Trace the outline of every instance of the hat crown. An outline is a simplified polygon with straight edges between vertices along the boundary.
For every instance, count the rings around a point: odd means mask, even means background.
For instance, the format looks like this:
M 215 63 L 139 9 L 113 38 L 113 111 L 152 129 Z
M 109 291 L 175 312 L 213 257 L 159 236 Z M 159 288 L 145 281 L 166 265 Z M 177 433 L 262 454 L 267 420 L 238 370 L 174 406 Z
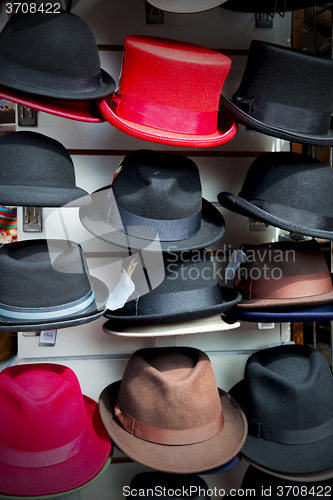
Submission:
M 165 220 L 174 220 L 189 217 L 199 212 L 202 205 L 202 192 L 198 168 L 194 162 L 187 157 L 174 153 L 165 153 L 149 150 L 141 150 L 132 152 L 126 156 L 122 163 L 122 169 L 115 178 L 113 184 L 113 191 L 117 205 L 131 213 L 147 218 Z
M 93 34 L 87 24 L 74 14 L 62 10 L 58 13 L 16 13 L 7 22 L 0 35 L 0 55 L 21 66 L 52 75 L 67 77 L 87 77 L 97 75 L 100 70 L 100 62 L 96 42 Z
M 214 375 L 208 356 L 201 351 L 193 348 L 176 348 L 163 348 L 141 349 L 132 355 L 125 370 L 118 396 L 120 410 L 141 423 L 155 427 L 172 430 L 192 429 L 209 423 L 221 413 L 221 405 Z
M 31 452 L 35 452 L 54 449 L 66 445 L 82 434 L 87 425 L 87 419 L 82 392 L 76 376 L 72 370 L 62 365 L 44 364 L 32 364 L 5 368 L 0 375 L 0 399 L 1 403 L 0 422 L 0 444 L 12 449 Z

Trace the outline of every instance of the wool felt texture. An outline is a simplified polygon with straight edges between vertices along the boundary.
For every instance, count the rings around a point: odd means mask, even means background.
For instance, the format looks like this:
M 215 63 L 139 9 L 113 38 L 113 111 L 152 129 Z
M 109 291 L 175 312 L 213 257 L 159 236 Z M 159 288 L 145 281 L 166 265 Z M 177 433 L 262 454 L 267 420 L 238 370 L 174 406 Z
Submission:
M 91 194 L 92 201 L 91 206 L 80 208 L 79 217 L 84 227 L 95 236 L 103 240 L 121 247 L 143 250 L 168 252 L 173 251 L 178 252 L 204 248 L 219 240 L 224 235 L 225 229 L 224 219 L 217 208 L 203 198 L 198 166 L 187 157 L 174 153 L 167 153 L 149 150 L 136 150 L 125 156 L 112 182 Z M 121 210 L 129 217 L 134 217 L 133 221 L 124 219 Z M 182 226 L 190 220 L 195 219 L 187 229 Z
M 20 105 L 27 106 L 37 110 L 65 118 L 80 121 L 94 123 L 99 123 L 105 121 L 97 111 L 95 100 L 77 101 L 64 101 L 52 98 L 38 96 L 20 91 L 16 91 L 0 85 L 0 98 L 14 102 Z
M 186 347 L 140 349 L 133 354 L 128 362 L 122 380 L 107 386 L 102 392 L 99 399 L 100 414 L 106 429 L 114 443 L 128 456 L 139 463 L 160 471 L 180 474 L 197 473 L 215 468 L 228 462 L 236 456 L 242 447 L 247 433 L 246 419 L 236 402 L 223 391 L 217 388 L 213 371 L 208 356 L 200 350 Z M 204 441 L 177 445 L 159 444 L 139 438 L 123 429 L 115 414 L 114 406 L 118 399 L 120 410 L 142 423 L 168 431 L 172 435 L 189 430 L 193 433 L 195 428 L 205 425 L 219 417 L 222 408 L 224 423 L 221 431 Z
M 208 253 L 204 252 L 183 253 L 178 256 L 165 254 L 164 262 L 165 278 L 159 285 L 148 293 L 134 300 L 128 301 L 123 308 L 113 311 L 107 310 L 104 315 L 111 321 L 109 325 L 114 329 L 147 325 L 159 325 L 199 319 L 222 313 L 240 302 L 242 296 L 239 292 L 228 287 L 220 286 Z M 135 284 L 135 269 L 132 276 Z
M 226 322 L 221 315 L 215 315 L 209 317 L 196 320 L 184 321 L 176 323 L 155 324 L 142 325 L 140 324 L 128 327 L 127 328 L 117 322 L 117 320 L 112 319 L 104 323 L 102 327 L 104 333 L 111 335 L 122 337 L 140 337 L 144 338 L 149 337 L 185 335 L 203 333 L 217 331 L 225 331 L 240 327 L 240 322 L 234 321 Z M 109 314 L 112 312 L 107 310 L 105 314 Z
M 305 307 L 281 308 L 273 310 L 261 309 L 254 309 L 252 310 L 236 307 L 226 313 L 227 317 L 232 321 L 240 321 L 270 323 L 299 322 L 308 322 L 329 321 L 333 321 L 333 302 L 321 306 Z
M 220 6 L 223 8 L 233 11 L 245 12 L 254 13 L 269 13 L 282 12 L 297 10 L 324 4 L 325 2 L 321 0 L 252 0 L 250 3 L 246 0 L 228 0 Z
M 23 131 L 6 134 L 0 137 L 0 204 L 6 205 L 25 206 L 59 207 L 64 205 L 71 206 L 80 206 L 91 203 L 90 197 L 86 191 L 76 186 L 74 164 L 68 152 L 61 143 L 40 133 Z
M 155 7 L 161 10 L 174 13 L 196 13 L 209 10 L 214 8 L 220 5 L 227 0 L 149 0 L 149 3 Z
M 264 134 L 296 142 L 321 146 L 329 146 L 333 144 L 333 131 L 331 127 L 331 116 L 333 109 L 332 89 L 333 85 L 333 62 L 330 58 L 264 42 L 253 40 L 251 43 L 247 62 L 241 82 L 231 101 L 222 96 L 220 102 L 220 109 L 238 122 Z M 316 91 L 318 83 L 318 78 L 323 81 L 323 101 Z
M 154 471 L 140 473 L 133 477 L 130 482 L 129 487 L 133 494 L 129 494 L 128 498 L 133 500 L 140 491 L 142 497 L 147 496 L 152 500 L 161 499 L 161 492 L 165 493 L 162 497 L 167 500 L 178 498 L 181 500 L 188 498 L 192 500 L 212 499 L 208 492 L 208 485 L 200 476 L 196 475 L 176 474 Z M 177 491 L 177 497 L 172 493 Z M 151 489 L 154 493 L 152 495 Z
M 16 13 L 7 22 L 0 35 L 0 84 L 11 89 L 35 95 L 64 100 L 77 101 L 88 100 L 100 98 L 112 93 L 115 87 L 115 83 L 112 77 L 100 68 L 100 61 L 95 38 L 87 24 L 74 14 L 61 10 L 60 13 Z
M 73 371 L 65 366 L 45 363 L 41 364 L 19 365 L 4 369 L 0 375 L 0 389 L 1 411 L 0 423 L 1 433 L 1 449 L 0 472 L 0 490 L 1 494 L 26 496 L 49 495 L 64 492 L 80 487 L 94 478 L 101 470 L 108 460 L 111 449 L 111 443 L 100 419 L 96 402 L 82 394 L 78 380 Z M 72 454 L 68 452 L 59 458 L 59 448 L 67 446 L 74 440 L 80 439 L 81 433 L 87 433 L 86 437 Z
M 99 113 L 115 127 L 130 135 L 149 141 L 179 146 L 196 147 L 211 147 L 228 142 L 234 137 L 237 131 L 237 126 L 233 120 L 219 112 L 219 101 L 222 88 L 231 65 L 231 60 L 226 56 L 210 49 L 187 43 L 163 38 L 144 36 L 127 36 L 125 42 L 119 89 L 114 95 L 99 100 L 97 104 Z
M 0 292 L 0 330 L 4 331 L 11 325 L 10 331 L 22 327 L 37 328 L 48 324 L 63 326 L 70 325 L 72 321 L 89 322 L 103 314 L 109 293 L 105 284 L 98 279 L 89 276 L 84 254 L 80 246 L 73 242 L 62 240 L 37 240 L 20 241 L 0 247 L 0 266 L 3 286 Z M 94 291 L 94 296 L 90 302 L 70 314 L 65 310 L 75 301 L 86 303 L 84 298 Z M 12 317 L 5 314 L 12 308 L 16 308 Z M 51 309 L 57 307 L 56 311 Z
M 333 430 L 331 421 L 333 416 L 333 383 L 331 371 L 324 357 L 317 351 L 308 346 L 294 345 L 284 345 L 260 351 L 250 356 L 246 364 L 244 378 L 229 391 L 246 413 L 249 426 L 248 436 L 241 452 L 244 457 L 269 470 L 290 475 L 311 474 L 331 469 L 333 465 Z
M 243 246 L 243 250 L 247 257 L 246 263 L 242 264 L 239 271 L 240 279 L 236 281 L 236 287 L 241 293 L 243 298 L 237 309 L 273 309 L 281 307 L 290 308 L 305 306 L 311 306 L 332 303 L 333 299 L 333 286 L 330 272 L 320 247 L 316 240 L 300 242 L 276 242 L 268 244 Z
M 326 239 L 333 239 L 333 210 L 331 202 L 331 191 L 333 184 L 333 173 L 330 167 L 322 162 L 298 153 L 279 152 L 277 153 L 265 153 L 254 160 L 245 178 L 239 196 L 223 191 L 218 196 L 218 201 L 224 207 L 239 214 L 259 220 L 267 224 L 300 234 Z

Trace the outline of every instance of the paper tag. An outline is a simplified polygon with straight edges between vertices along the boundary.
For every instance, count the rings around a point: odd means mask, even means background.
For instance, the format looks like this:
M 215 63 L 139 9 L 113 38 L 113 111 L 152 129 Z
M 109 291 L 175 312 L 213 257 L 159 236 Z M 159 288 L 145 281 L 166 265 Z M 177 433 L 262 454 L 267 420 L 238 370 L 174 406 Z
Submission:
M 112 292 L 110 293 L 109 298 L 106 304 L 106 308 L 110 310 L 114 310 L 122 308 L 125 304 L 134 291 L 135 290 L 135 286 L 129 275 L 126 270 L 122 267 L 120 280 Z
M 225 279 L 228 280 L 234 279 L 237 271 L 241 263 L 245 263 L 246 261 L 246 254 L 241 250 L 234 250 L 231 255 L 229 263 L 225 271 Z
M 264 323 L 260 322 L 258 323 L 257 324 L 257 328 L 260 330 L 270 329 L 274 329 L 275 327 L 275 323 Z
M 48 346 L 52 347 L 55 346 L 56 342 L 56 338 L 57 330 L 47 330 L 45 331 L 40 331 L 39 346 Z

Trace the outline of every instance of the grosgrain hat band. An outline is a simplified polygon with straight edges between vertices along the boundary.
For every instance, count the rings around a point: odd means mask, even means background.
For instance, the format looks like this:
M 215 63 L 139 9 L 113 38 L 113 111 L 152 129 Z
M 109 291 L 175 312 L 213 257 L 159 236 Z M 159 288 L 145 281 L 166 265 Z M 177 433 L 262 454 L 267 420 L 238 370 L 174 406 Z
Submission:
M 216 419 L 202 426 L 196 428 L 175 430 L 159 428 L 155 427 L 139 422 L 132 417 L 126 414 L 121 412 L 117 399 L 114 409 L 116 417 L 125 431 L 141 439 L 158 444 L 171 445 L 187 445 L 202 442 L 212 438 L 222 431 L 224 424 L 224 419 L 222 411 Z
M 89 430 L 87 425 L 83 432 L 75 439 L 63 446 L 54 449 L 39 451 L 41 452 L 31 452 L 9 448 L 0 444 L 0 462 L 14 466 L 26 468 L 38 468 L 51 466 L 63 463 L 81 452 L 86 445 L 89 439 Z
M 241 97 L 234 95 L 232 100 L 236 106 L 250 116 L 261 122 L 274 127 L 302 133 L 323 135 L 327 133 L 330 127 L 331 117 L 332 112 L 320 112 L 276 102 L 269 101 L 258 97 L 247 96 Z
M 102 73 L 87 77 L 68 77 L 45 73 L 40 71 L 28 68 L 20 65 L 0 55 L 0 74 L 17 82 L 36 88 L 53 91 L 54 92 L 79 93 L 83 93 L 95 91 L 99 89 L 102 78 Z
M 0 303 L 0 315 L 9 318 L 15 318 L 19 320 L 32 320 L 55 319 L 70 316 L 76 313 L 83 313 L 94 301 L 94 294 L 91 289 L 85 296 L 73 302 L 56 306 L 37 308 L 23 308 L 6 305 Z

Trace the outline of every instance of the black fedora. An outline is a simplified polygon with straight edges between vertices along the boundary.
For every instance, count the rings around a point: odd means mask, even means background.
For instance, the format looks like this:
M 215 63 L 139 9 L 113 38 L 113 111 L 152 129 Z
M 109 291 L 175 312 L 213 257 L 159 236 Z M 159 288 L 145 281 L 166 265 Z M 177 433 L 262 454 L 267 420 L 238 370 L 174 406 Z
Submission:
M 240 292 L 228 287 L 220 286 L 213 265 L 207 252 L 197 252 L 187 253 L 183 252 L 177 258 L 176 254 L 165 255 L 165 277 L 161 284 L 147 294 L 128 302 L 123 308 L 113 311 L 107 310 L 105 315 L 109 320 L 103 328 L 113 331 L 135 325 L 175 323 L 186 320 L 187 321 L 212 316 L 216 314 L 220 314 L 234 306 L 241 300 Z M 132 278 L 135 283 L 135 269 Z
M 266 13 L 273 14 L 277 12 L 282 13 L 289 11 L 297 10 L 324 4 L 328 2 L 321 0 L 250 0 L 252 1 L 244 0 L 229 0 L 220 7 L 233 11 L 253 13 Z
M 74 326 L 92 321 L 103 315 L 109 294 L 108 289 L 104 283 L 95 277 L 89 276 L 84 254 L 80 246 L 74 242 L 63 240 L 40 240 L 36 239 L 17 242 L 1 246 L 0 251 L 0 272 L 2 279 L 2 286 L 0 292 L 0 331 L 14 331 L 41 330 L 53 328 L 63 328 L 69 326 Z
M 211 499 L 207 483 L 199 476 L 195 474 L 179 474 L 153 471 L 151 472 L 142 472 L 133 477 L 129 485 L 124 487 L 123 490 L 126 495 L 130 499 L 146 496 L 152 500 L 156 500 L 160 498 L 167 500 L 177 499 L 182 500 L 188 499 L 193 500 L 204 500 Z
M 147 248 L 151 251 L 176 252 L 206 248 L 223 237 L 225 230 L 224 220 L 218 209 L 202 197 L 202 189 L 197 165 L 188 157 L 175 153 L 168 153 L 149 150 L 138 150 L 130 153 L 123 159 L 111 183 L 92 194 L 92 202 L 90 206 L 81 208 L 79 214 L 83 226 L 96 237 L 120 247 L 142 250 Z
M 314 473 L 333 468 L 333 381 L 332 374 L 327 362 L 319 352 L 308 346 L 296 345 L 282 345 L 257 352 L 250 356 L 246 364 L 244 378 L 230 390 L 230 393 L 242 407 L 246 415 L 249 427 L 249 434 L 241 451 L 242 455 L 265 469 L 292 475 Z
M 271 44 L 253 39 L 251 43 L 246 67 L 239 87 L 233 96 L 231 101 L 221 95 L 220 109 L 236 121 L 248 127 L 267 135 L 296 142 L 322 146 L 333 146 L 333 130 L 331 126 L 331 117 L 333 110 L 333 60 L 324 56 L 305 52 L 287 47 Z M 320 92 L 318 92 L 318 82 L 320 82 Z
M 219 203 L 226 208 L 240 214 L 286 230 L 304 235 L 326 239 L 333 239 L 333 206 L 331 201 L 333 185 L 333 171 L 329 166 L 317 160 L 298 153 L 280 152 L 263 154 L 254 160 L 246 176 L 240 194 L 236 195 L 226 192 L 221 192 L 218 196 Z
M 71 206 L 79 206 L 89 204 L 91 200 L 89 194 L 84 190 L 75 185 L 75 172 L 73 162 L 68 152 L 60 142 L 39 133 L 23 131 L 6 134 L 0 137 L 0 205 L 59 207 L 64 205 Z
M 81 101 L 95 99 L 111 94 L 115 87 L 115 83 L 112 77 L 100 68 L 100 60 L 94 35 L 86 23 L 77 16 L 73 14 L 59 9 L 56 13 L 37 12 L 25 14 L 21 12 L 13 15 L 7 22 L 0 35 L 0 85 L 14 90 L 40 96 L 63 100 Z

